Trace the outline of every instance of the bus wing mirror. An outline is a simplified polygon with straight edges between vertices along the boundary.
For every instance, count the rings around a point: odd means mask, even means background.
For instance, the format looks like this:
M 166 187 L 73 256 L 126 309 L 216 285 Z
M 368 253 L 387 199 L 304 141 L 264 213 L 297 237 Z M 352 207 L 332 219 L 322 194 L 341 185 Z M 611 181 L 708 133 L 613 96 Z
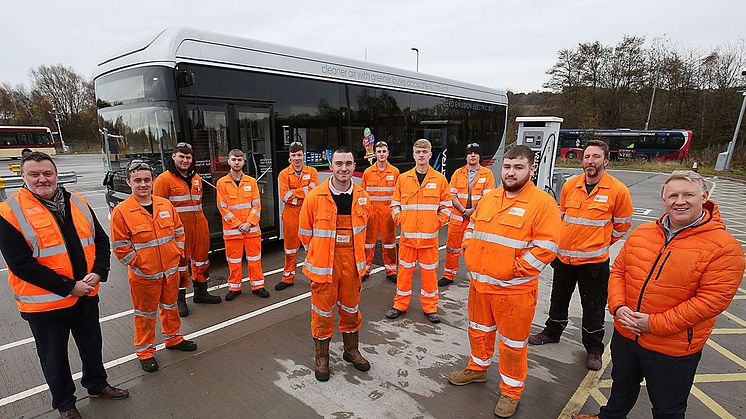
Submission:
M 102 182 L 102 185 L 106 187 L 113 188 L 114 184 L 114 172 L 110 171 L 107 171 Z
M 194 73 L 187 71 L 179 71 L 177 75 L 177 84 L 180 88 L 193 86 L 194 82 Z

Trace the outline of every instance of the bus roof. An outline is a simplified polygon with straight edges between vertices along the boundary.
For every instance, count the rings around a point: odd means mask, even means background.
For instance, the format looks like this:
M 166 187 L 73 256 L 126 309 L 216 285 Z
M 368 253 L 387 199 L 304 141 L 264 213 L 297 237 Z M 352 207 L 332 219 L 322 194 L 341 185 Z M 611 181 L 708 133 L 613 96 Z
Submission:
M 683 129 L 659 130 L 633 130 L 626 128 L 620 129 L 560 129 L 560 134 L 580 135 L 584 134 L 593 135 L 593 134 L 611 136 L 648 136 L 665 135 L 673 133 L 682 133 L 690 131 Z
M 0 126 L 0 130 L 13 131 L 20 131 L 35 132 L 33 131 L 42 132 L 40 131 L 47 132 L 52 132 L 48 127 L 40 126 Z
M 382 65 L 304 50 L 251 39 L 188 28 L 169 28 L 158 33 L 122 46 L 109 54 L 97 65 L 94 79 L 118 70 L 145 65 L 157 65 L 174 67 L 179 63 L 190 63 L 304 77 L 373 86 L 405 91 L 419 92 L 463 99 L 507 105 L 507 95 L 504 91 Z

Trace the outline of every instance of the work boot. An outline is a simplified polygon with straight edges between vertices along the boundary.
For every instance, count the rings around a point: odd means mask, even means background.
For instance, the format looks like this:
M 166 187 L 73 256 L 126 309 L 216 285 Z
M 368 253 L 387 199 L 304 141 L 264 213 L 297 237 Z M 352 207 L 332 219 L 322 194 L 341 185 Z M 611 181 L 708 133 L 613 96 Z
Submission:
M 437 324 L 441 322 L 441 320 L 438 314 L 436 313 L 424 313 L 424 314 L 431 323 Z
M 261 298 L 266 298 L 270 297 L 270 293 L 263 287 L 253 290 L 252 289 L 252 293 L 259 296 Z
M 358 332 L 353 332 L 349 333 L 342 333 L 343 337 L 344 346 L 343 359 L 348 362 L 351 362 L 356 369 L 364 372 L 370 370 L 370 364 L 361 354 L 358 349 L 359 341 L 359 336 Z
M 589 415 L 579 414 L 575 414 L 570 417 L 573 419 L 599 419 L 599 416 L 597 415 Z
M 110 400 L 118 400 L 126 398 L 129 396 L 128 390 L 116 388 L 108 385 L 103 388 L 97 391 L 93 392 L 89 391 L 88 393 L 90 397 L 95 398 L 101 397 Z
M 395 284 L 396 284 L 397 280 L 397 275 L 395 274 L 391 274 L 386 276 L 387 279 Z
M 454 281 L 445 277 L 442 277 L 438 282 L 438 286 L 447 286 L 451 285 Z
M 483 383 L 487 381 L 486 376 L 486 371 L 480 371 L 465 369 L 462 371 L 456 371 L 449 374 L 448 379 L 449 382 L 454 385 L 461 386 L 466 385 L 472 383 Z
M 391 308 L 386 314 L 386 317 L 389 319 L 394 319 L 398 317 L 405 312 L 403 311 L 401 311 L 395 308 Z
M 166 349 L 171 350 L 190 351 L 194 351 L 198 348 L 196 342 L 184 339 L 179 344 L 171 346 L 166 346 Z
M 586 357 L 585 363 L 586 367 L 590 370 L 597 371 L 601 369 L 602 365 L 602 359 L 601 354 L 588 353 Z
M 494 413 L 497 417 L 506 418 L 511 417 L 516 411 L 519 403 L 519 399 L 514 399 L 506 395 L 501 394 L 496 406 Z
M 185 317 L 189 315 L 189 310 L 186 301 L 186 289 L 182 289 L 180 288 L 178 292 L 177 299 L 177 304 L 178 312 L 180 317 Z
M 362 276 L 361 281 L 364 282 L 371 276 L 369 275 L 371 274 L 367 273 Z
M 294 283 L 280 282 L 276 284 L 274 288 L 278 291 L 281 291 L 285 289 L 294 285 Z
M 330 376 L 329 365 L 329 349 L 330 339 L 318 340 L 320 339 L 314 339 L 316 353 L 315 356 L 315 376 L 318 381 L 328 381 Z
M 67 410 L 60 412 L 60 417 L 63 419 L 82 419 L 82 415 L 79 412 L 74 406 L 72 409 Z
M 549 343 L 558 343 L 560 338 L 553 338 L 549 336 L 543 331 L 541 332 L 530 336 L 528 341 L 530 345 L 543 345 Z
M 222 301 L 221 297 L 209 294 L 207 288 L 207 282 L 197 282 L 193 281 L 194 295 L 193 299 L 195 303 L 216 304 L 220 303 Z
M 150 373 L 157 371 L 159 367 L 157 362 L 155 358 L 151 356 L 151 358 L 144 359 L 140 359 L 139 361 L 143 370 Z
M 240 290 L 237 291 L 229 290 L 227 294 L 225 296 L 225 300 L 227 301 L 231 301 L 233 300 L 243 292 Z

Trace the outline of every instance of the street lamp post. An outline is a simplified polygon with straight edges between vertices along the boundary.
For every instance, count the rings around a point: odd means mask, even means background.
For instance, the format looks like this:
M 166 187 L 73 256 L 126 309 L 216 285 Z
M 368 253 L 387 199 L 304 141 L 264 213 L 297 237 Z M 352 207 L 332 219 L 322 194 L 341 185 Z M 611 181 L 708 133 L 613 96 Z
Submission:
M 49 113 L 54 115 L 57 128 L 58 136 L 59 134 L 61 144 L 62 146 L 63 152 L 67 153 L 67 147 L 64 142 L 63 135 L 61 129 L 59 117 L 59 114 L 56 108 L 52 108 L 52 109 Z
M 414 47 L 410 49 L 416 52 L 416 70 L 418 73 L 419 69 L 419 52 L 418 48 L 414 48 Z
M 746 109 L 746 91 L 743 91 L 743 100 L 738 119 L 734 132 L 732 140 L 729 144 L 727 152 L 727 156 L 726 161 L 724 167 L 725 171 L 729 169 L 735 148 L 735 144 L 739 133 L 745 109 Z

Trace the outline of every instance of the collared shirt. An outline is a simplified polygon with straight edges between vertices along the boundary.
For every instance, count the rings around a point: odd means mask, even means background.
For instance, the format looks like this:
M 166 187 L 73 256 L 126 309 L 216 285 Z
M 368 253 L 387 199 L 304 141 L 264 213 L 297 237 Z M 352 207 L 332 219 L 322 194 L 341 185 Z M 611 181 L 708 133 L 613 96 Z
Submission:
M 665 233 L 667 242 L 671 240 L 675 234 L 688 228 L 698 225 L 703 219 L 706 213 L 703 209 L 701 216 L 694 221 L 688 225 L 676 231 L 671 231 L 669 217 L 667 213 L 662 220 L 662 225 Z
M 350 182 L 350 188 L 346 191 L 340 191 L 336 189 L 333 185 L 331 178 L 329 184 L 329 188 L 332 194 L 332 197 L 337 207 L 337 211 L 339 215 L 351 215 L 352 198 L 353 188 L 353 184 L 354 183 Z

